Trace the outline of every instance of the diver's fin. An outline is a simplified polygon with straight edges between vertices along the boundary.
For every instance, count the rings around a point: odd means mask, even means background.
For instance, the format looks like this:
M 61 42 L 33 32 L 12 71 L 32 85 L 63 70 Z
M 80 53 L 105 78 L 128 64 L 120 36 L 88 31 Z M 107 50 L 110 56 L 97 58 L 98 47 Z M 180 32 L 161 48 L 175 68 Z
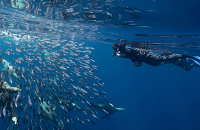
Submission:
M 200 56 L 193 56 L 197 59 L 200 60 Z
M 106 118 L 109 120 L 111 119 L 107 116 Z
M 193 56 L 193 58 L 187 58 L 192 61 L 197 65 L 200 66 L 200 56 Z
M 108 117 L 109 115 L 110 114 L 105 114 L 101 119 L 107 118 L 109 120 L 111 119 Z

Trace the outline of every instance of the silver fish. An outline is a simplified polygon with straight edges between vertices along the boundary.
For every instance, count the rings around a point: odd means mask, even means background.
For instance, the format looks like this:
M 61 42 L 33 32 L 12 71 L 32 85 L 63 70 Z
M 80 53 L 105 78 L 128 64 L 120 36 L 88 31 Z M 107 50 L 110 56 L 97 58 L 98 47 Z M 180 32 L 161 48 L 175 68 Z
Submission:
M 38 105 L 38 112 L 40 115 L 40 107 Z
M 6 101 L 6 104 L 3 109 L 3 114 L 5 118 L 6 115 L 7 103 Z
M 25 104 L 24 109 L 27 119 L 29 118 L 28 115 L 27 108 L 27 104 Z
M 32 84 L 32 82 L 29 78 L 28 81 L 31 86 Z
M 99 120 L 99 119 L 96 115 L 92 114 L 93 117 Z
M 35 70 L 31 69 L 31 74 L 34 75 L 34 71 Z
M 84 122 L 81 118 L 77 117 L 77 118 L 80 123 L 84 124 Z
M 32 102 L 30 97 L 28 93 L 28 102 L 30 106 L 32 106 Z
M 2 71 L 1 74 L 1 79 L 3 77 L 4 73 L 4 71 Z
M 37 66 L 35 66 L 37 70 L 41 73 L 42 73 L 42 70 Z
M 16 102 L 18 102 L 20 100 L 21 96 L 21 92 L 18 91 L 18 94 L 16 98 Z
M 104 113 L 105 112 L 106 114 L 110 114 L 104 109 L 102 109 Z
M 13 108 L 13 99 L 10 104 L 11 108 Z
M 22 66 L 22 71 L 25 72 L 25 68 L 23 67 Z
M 87 118 L 84 118 L 89 122 L 90 122 L 96 126 L 96 123 L 93 121 Z
M 36 87 L 36 92 L 39 93 L 39 89 L 37 85 L 37 83 L 35 87 Z
M 12 79 L 10 74 L 9 76 L 9 80 L 12 85 L 13 80 Z

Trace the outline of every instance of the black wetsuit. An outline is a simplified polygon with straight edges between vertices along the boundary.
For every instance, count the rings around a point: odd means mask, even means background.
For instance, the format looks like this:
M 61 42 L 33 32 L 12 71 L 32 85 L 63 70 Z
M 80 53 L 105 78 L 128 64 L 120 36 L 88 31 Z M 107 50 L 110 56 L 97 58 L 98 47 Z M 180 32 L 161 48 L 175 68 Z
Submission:
M 186 59 L 189 58 L 194 58 L 191 56 L 184 55 L 172 53 L 171 52 L 165 53 L 161 54 L 163 55 L 156 54 L 149 50 L 142 48 L 134 47 L 134 44 L 129 44 L 123 43 L 125 44 L 120 44 L 116 50 L 115 49 L 115 53 L 123 54 L 118 56 L 121 56 L 119 57 L 130 58 L 133 63 L 137 66 L 141 66 L 141 63 L 144 62 L 147 64 L 154 66 L 157 66 L 162 64 L 171 63 L 179 66 L 185 69 L 186 70 L 190 70 L 193 66 L 189 65 L 191 64 L 186 63 Z

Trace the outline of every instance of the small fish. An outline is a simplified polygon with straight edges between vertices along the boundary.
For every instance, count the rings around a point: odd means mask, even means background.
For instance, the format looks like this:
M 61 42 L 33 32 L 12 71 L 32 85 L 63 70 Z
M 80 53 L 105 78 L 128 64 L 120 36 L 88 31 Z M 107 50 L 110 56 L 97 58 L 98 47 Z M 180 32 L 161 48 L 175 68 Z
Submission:
M 16 98 L 16 102 L 18 102 L 20 100 L 21 96 L 21 92 L 18 91 L 18 94 Z
M 15 45 L 18 46 L 19 44 L 19 42 L 16 42 Z
M 13 81 L 10 75 L 9 76 L 9 80 L 12 85 L 12 83 Z
M 35 70 L 31 69 L 31 74 L 34 75 L 34 71 Z
M 104 109 L 101 110 L 107 114 L 110 114 Z
M 13 108 L 13 99 L 10 104 L 11 108 Z
M 36 87 L 36 92 L 39 93 L 39 89 L 37 85 L 37 83 L 35 87 Z
M 35 66 L 37 70 L 41 73 L 42 73 L 42 70 L 37 66 Z
M 40 115 L 40 107 L 38 105 L 38 112 Z
M 24 109 L 24 111 L 26 115 L 27 119 L 29 119 L 28 114 L 27 108 L 27 104 L 25 104 Z
M 28 81 L 31 86 L 32 84 L 32 82 L 29 78 Z
M 99 119 L 96 115 L 92 114 L 93 117 L 99 120 Z
M 28 102 L 30 106 L 32 106 L 32 102 L 30 97 L 28 93 Z
M 3 114 L 5 118 L 6 115 L 7 103 L 6 101 L 6 104 L 3 109 Z
M 89 122 L 90 122 L 96 126 L 96 123 L 93 121 L 87 118 L 84 118 Z
M 2 1 L 1 0 L 1 5 L 5 6 L 4 2 Z M 5 34 L 4 33 L 4 35 L 5 35 Z
M 1 73 L 1 78 L 3 78 L 4 72 L 3 70 Z
M 77 119 L 80 123 L 84 124 L 84 122 L 81 118 L 77 117 Z

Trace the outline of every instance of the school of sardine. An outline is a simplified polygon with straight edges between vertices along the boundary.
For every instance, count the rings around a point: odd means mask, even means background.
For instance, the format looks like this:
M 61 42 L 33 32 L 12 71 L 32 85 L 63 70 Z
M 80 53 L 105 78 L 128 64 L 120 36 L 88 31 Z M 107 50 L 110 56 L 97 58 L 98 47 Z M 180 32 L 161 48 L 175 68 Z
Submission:
M 100 78 L 95 75 L 98 68 L 98 66 L 94 65 L 95 60 L 90 58 L 90 55 L 94 47 L 84 47 L 84 43 L 80 43 L 72 41 L 61 41 L 44 38 L 36 38 L 29 36 L 28 40 L 18 36 L 19 40 L 16 41 L 9 30 L 3 30 L 1 39 L 8 37 L 11 39 L 1 44 L 1 46 L 5 46 L 1 51 L 1 57 L 12 57 L 9 65 L 14 67 L 12 68 L 5 68 L 5 71 L 0 72 L 2 80 L 7 81 L 11 86 L 15 86 L 23 90 L 13 95 L 12 103 L 2 107 L 1 112 L 2 112 L 1 116 L 4 120 L 5 125 L 10 122 L 11 114 L 7 114 L 7 106 L 10 105 L 15 108 L 18 113 L 17 125 L 12 125 L 13 129 L 20 129 L 21 125 L 26 125 L 28 129 L 76 129 L 73 125 L 73 120 L 77 120 L 83 125 L 86 121 L 96 126 L 96 124 L 94 120 L 99 119 L 96 111 L 91 106 L 90 101 L 94 100 L 95 102 L 103 103 L 107 93 L 102 90 L 103 83 Z M 81 112 L 85 115 L 85 118 L 75 117 L 70 117 L 69 113 L 72 107 L 71 104 L 76 104 L 82 106 L 79 110 Z M 10 74 L 9 75 L 10 69 L 14 70 L 18 77 L 16 78 Z M 53 128 L 49 125 L 49 121 L 54 122 Z M 105 110 L 106 113 L 109 113 Z
M 73 125 L 75 120 L 81 124 L 91 123 L 91 125 L 98 126 L 99 114 L 92 106 L 90 102 L 97 102 L 102 104 L 106 104 L 112 107 L 114 106 L 106 100 L 107 93 L 103 90 L 104 83 L 97 75 L 98 67 L 95 63 L 95 60 L 90 57 L 90 55 L 95 48 L 86 45 L 85 41 L 95 40 L 98 28 L 98 25 L 81 22 L 84 18 L 93 21 L 103 21 L 97 19 L 97 16 L 105 14 L 104 21 L 121 20 L 122 16 L 117 14 L 111 13 L 108 8 L 98 7 L 97 5 L 104 3 L 96 0 L 86 5 L 84 0 L 76 1 L 72 0 L 58 1 L 24 1 L 25 4 L 23 9 L 16 4 L 18 1 L 13 0 L 11 4 L 13 8 L 8 8 L 6 1 L 1 1 L 0 18 L 0 37 L 1 41 L 0 48 L 1 46 L 0 53 L 3 59 L 2 64 L 5 68 L 1 67 L 0 77 L 2 81 L 6 81 L 11 86 L 15 86 L 23 90 L 20 92 L 14 93 L 10 104 L 6 104 L 0 108 L 0 116 L 4 121 L 4 125 L 8 126 L 8 129 L 11 129 L 10 124 L 12 116 L 12 112 L 7 109 L 10 107 L 16 110 L 18 116 L 16 124 L 12 124 L 12 129 L 19 129 L 23 127 L 28 130 L 41 129 L 63 129 L 72 130 L 77 128 Z M 113 9 L 126 9 L 126 11 L 132 14 L 133 19 L 139 17 L 134 13 L 142 11 L 135 8 L 122 7 L 118 7 L 111 4 L 111 1 L 106 1 L 104 5 L 108 5 Z M 84 4 L 87 6 L 81 8 L 81 10 L 75 12 L 75 8 Z M 89 12 L 87 7 L 96 8 L 97 11 Z M 69 112 L 73 110 L 77 112 L 76 116 L 71 116 Z M 130 18 L 127 24 L 135 26 Z M 104 109 L 100 110 L 105 114 L 110 114 Z M 67 22 L 62 20 L 68 19 L 68 17 L 72 17 Z M 107 9 L 103 14 L 102 9 Z M 62 6 L 56 8 L 57 4 Z M 10 93 L 5 90 L 6 94 Z M 1 92 L 0 97 L 2 99 L 2 94 Z M 58 22 L 54 22 L 55 18 Z M 36 17 L 38 16 L 45 16 L 43 17 Z

